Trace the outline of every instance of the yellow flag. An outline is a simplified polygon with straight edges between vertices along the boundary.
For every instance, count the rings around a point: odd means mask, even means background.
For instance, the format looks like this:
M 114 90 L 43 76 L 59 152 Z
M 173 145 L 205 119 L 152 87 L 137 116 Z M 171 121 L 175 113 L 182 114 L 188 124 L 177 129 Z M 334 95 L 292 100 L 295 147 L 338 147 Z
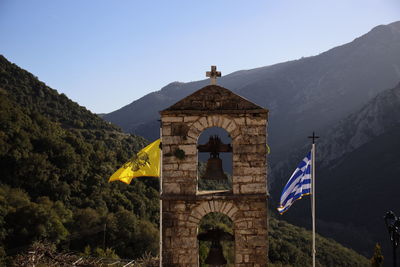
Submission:
M 118 180 L 123 182 L 129 185 L 133 178 L 146 176 L 149 177 L 160 177 L 160 139 L 158 139 L 141 150 L 119 169 L 109 178 L 109 182 Z

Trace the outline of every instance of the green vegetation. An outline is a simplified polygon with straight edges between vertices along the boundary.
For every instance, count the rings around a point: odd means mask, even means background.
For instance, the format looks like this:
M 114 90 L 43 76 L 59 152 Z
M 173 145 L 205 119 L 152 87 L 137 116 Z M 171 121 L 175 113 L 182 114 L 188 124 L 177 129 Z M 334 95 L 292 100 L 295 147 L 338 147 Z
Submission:
M 140 257 L 146 251 L 156 254 L 158 250 L 158 222 L 159 218 L 158 179 L 137 179 L 129 186 L 119 182 L 108 184 L 107 179 L 112 173 L 148 142 L 142 138 L 122 133 L 118 128 L 105 122 L 97 116 L 69 100 L 65 95 L 61 95 L 38 80 L 32 75 L 7 61 L 4 57 L 0 57 L 0 212 L 0 257 L 16 254 L 34 242 L 44 240 L 54 243 L 61 249 L 83 251 L 89 245 L 94 252 L 99 248 L 113 248 L 120 257 Z
M 138 258 L 147 253 L 154 255 L 158 253 L 159 198 L 158 194 L 159 180 L 150 178 L 135 179 L 130 186 L 117 182 L 109 184 L 106 179 L 136 152 L 148 143 L 142 138 L 122 133 L 119 128 L 105 122 L 100 118 L 39 81 L 34 76 L 12 64 L 0 55 L 0 238 L 0 265 L 10 265 L 9 260 L 22 253 L 37 241 L 53 243 L 52 253 L 60 253 L 68 251 L 78 251 L 80 255 L 116 258 Z M 270 225 L 270 259 L 273 266 L 303 266 L 309 262 L 310 234 L 305 230 L 271 218 Z M 368 260 L 334 242 L 318 237 L 318 266 L 368 266 Z M 209 215 L 202 220 L 201 231 L 216 226 L 232 232 L 232 224 L 225 216 Z M 207 254 L 206 244 L 200 247 L 200 257 L 204 259 Z M 226 251 L 226 257 L 231 261 L 234 257 Z M 223 245 L 227 248 L 233 244 Z
M 295 267 L 310 266 L 312 265 L 311 253 L 311 233 L 303 228 L 297 227 L 283 221 L 281 221 L 271 218 L 269 222 L 269 258 L 271 263 L 274 263 L 270 266 L 291 266 Z M 317 252 L 316 261 L 316 266 L 320 266 L 322 267 L 329 266 L 354 267 L 358 266 L 362 267 L 369 266 L 368 260 L 364 257 L 332 240 L 327 239 L 317 235 L 316 238 L 316 248 Z

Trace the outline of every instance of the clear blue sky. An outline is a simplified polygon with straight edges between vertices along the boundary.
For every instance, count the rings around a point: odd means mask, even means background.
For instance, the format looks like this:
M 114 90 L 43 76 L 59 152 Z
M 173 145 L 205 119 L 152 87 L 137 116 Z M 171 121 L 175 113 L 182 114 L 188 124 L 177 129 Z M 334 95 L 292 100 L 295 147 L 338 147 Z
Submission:
M 249 0 L 204 0 L 200 1 L 180 0 L 147 1 L 139 0 L 33 0 L 0 0 L 0 53 L 14 63 L 31 72 L 48 85 L 96 113 L 113 111 L 150 92 L 158 90 L 172 81 L 186 82 L 205 78 L 205 73 L 211 65 L 217 65 L 223 76 L 237 70 L 253 68 L 318 54 L 335 46 L 349 42 L 380 24 L 386 24 L 400 20 L 400 0 L 394 0 Z

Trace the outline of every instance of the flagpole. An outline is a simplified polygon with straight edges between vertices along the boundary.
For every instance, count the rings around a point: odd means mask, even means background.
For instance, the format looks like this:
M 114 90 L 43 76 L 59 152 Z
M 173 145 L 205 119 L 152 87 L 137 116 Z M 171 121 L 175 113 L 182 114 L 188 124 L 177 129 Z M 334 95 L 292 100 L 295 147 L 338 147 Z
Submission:
M 312 189 L 311 195 L 311 199 L 312 205 L 311 203 L 312 223 L 312 266 L 315 267 L 316 265 L 316 254 L 315 235 L 315 227 L 316 229 L 315 222 L 315 197 L 316 199 L 315 192 L 315 186 L 316 182 L 315 175 L 315 139 L 319 138 L 318 135 L 317 137 L 313 131 L 313 135 L 308 137 L 312 139 L 312 151 L 311 162 L 312 166 L 311 191 Z
M 160 126 L 160 142 L 161 146 L 160 157 L 160 174 L 159 183 L 160 181 L 159 188 L 160 193 L 159 208 L 160 212 L 159 219 L 159 266 L 162 267 L 162 209 L 163 211 L 162 206 L 162 179 L 163 175 L 162 172 L 162 168 L 163 164 L 162 163 L 163 159 L 162 144 L 162 126 Z M 161 122 L 160 122 L 161 124 L 163 123 Z
M 315 267 L 316 261 L 315 257 L 316 257 L 315 238 L 315 144 L 313 139 L 312 150 L 312 253 L 313 263 L 313 267 Z

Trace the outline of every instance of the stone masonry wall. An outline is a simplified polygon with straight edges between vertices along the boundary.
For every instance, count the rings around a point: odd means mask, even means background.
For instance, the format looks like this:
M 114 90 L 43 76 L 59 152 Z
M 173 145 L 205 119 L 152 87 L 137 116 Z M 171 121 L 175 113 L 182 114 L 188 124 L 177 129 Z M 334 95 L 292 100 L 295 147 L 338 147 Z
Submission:
M 220 127 L 226 130 L 229 134 L 232 140 L 233 154 L 233 194 L 253 194 L 257 193 L 262 194 L 266 194 L 266 114 L 233 114 L 229 115 L 225 114 L 208 116 L 185 116 L 186 114 L 162 117 L 163 169 L 163 194 L 196 194 L 197 190 L 197 166 L 198 162 L 197 153 L 197 141 L 199 136 L 205 129 L 213 127 Z M 178 149 L 185 152 L 185 159 L 179 159 L 173 155 Z
M 267 258 L 267 210 L 265 198 L 237 198 L 230 196 L 223 197 L 203 196 L 196 199 L 187 200 L 168 198 L 163 199 L 163 258 L 164 266 L 198 266 L 198 243 L 197 236 L 199 223 L 203 216 L 211 212 L 219 212 L 224 214 L 232 219 L 234 226 L 233 230 L 235 239 L 235 266 L 252 266 L 257 267 L 266 266 Z
M 203 216 L 211 212 L 220 212 L 230 217 L 234 224 L 235 248 L 235 266 L 267 266 L 267 227 L 266 135 L 267 112 L 263 113 L 239 111 L 237 112 L 223 112 L 215 114 L 182 112 L 173 112 L 162 114 L 162 152 L 163 156 L 162 177 L 162 258 L 163 266 L 198 266 L 198 243 L 197 238 L 199 222 Z M 232 192 L 221 194 L 200 194 L 197 190 L 197 166 L 198 162 L 197 147 L 198 138 L 203 131 L 211 127 L 221 127 L 228 132 L 232 140 L 233 178 Z

